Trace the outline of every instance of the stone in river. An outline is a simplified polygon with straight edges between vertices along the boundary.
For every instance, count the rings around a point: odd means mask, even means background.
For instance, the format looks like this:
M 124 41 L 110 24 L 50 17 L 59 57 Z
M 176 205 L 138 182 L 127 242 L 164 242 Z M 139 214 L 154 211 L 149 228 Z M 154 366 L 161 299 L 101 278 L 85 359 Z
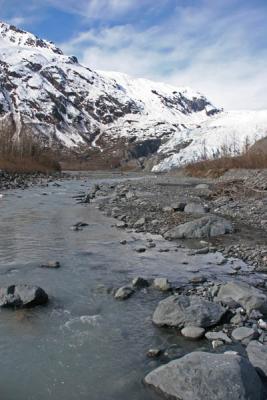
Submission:
M 153 287 L 156 289 L 163 291 L 169 291 L 171 289 L 171 285 L 168 280 L 167 278 L 155 278 L 153 282 Z
M 182 328 L 186 326 L 195 326 L 205 328 L 216 325 L 219 322 L 226 311 L 220 304 L 208 301 L 196 296 L 175 295 L 161 301 L 158 305 L 153 315 L 153 323 L 159 326 L 166 326 Z
M 12 285 L 8 287 L 4 288 L 0 288 L 0 307 L 13 308 L 24 308 L 34 307 L 39 305 L 43 305 L 47 303 L 49 299 L 47 294 L 41 287 L 23 284 L 19 285 Z
M 49 261 L 45 264 L 43 264 L 42 263 L 41 268 L 45 268 L 56 269 L 60 268 L 60 262 L 58 261 Z
M 205 329 L 199 327 L 191 326 L 187 326 L 181 330 L 181 334 L 185 337 L 190 339 L 195 340 L 199 339 L 203 337 L 205 332 Z
M 114 298 L 115 296 L 115 299 L 122 300 L 128 299 L 130 297 L 134 294 L 134 289 L 128 286 L 124 286 L 120 288 L 115 292 Z
M 266 314 L 267 310 L 267 297 L 264 293 L 257 289 L 246 283 L 240 282 L 230 282 L 221 286 L 217 296 L 218 300 L 226 304 L 230 304 L 234 301 L 236 303 L 240 305 L 245 309 L 248 314 L 250 314 L 252 310 L 256 310 Z
M 247 359 L 235 354 L 215 354 L 203 352 L 193 352 L 158 368 L 150 373 L 145 377 L 144 382 L 158 392 L 167 398 L 175 400 L 263 400 L 263 387 L 259 377 L 254 368 Z

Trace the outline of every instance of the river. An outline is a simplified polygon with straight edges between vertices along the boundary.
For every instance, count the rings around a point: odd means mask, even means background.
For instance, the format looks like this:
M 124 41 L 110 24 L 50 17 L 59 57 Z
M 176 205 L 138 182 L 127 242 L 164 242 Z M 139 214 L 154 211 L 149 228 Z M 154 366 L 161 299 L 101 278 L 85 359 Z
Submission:
M 29 310 L 0 310 L 0 349 L 1 359 L 0 390 L 1 398 L 7 400 L 127 400 L 154 400 L 159 398 L 141 383 L 146 373 L 158 366 L 160 362 L 147 358 L 146 353 L 149 348 L 160 347 L 165 348 L 175 344 L 183 351 L 193 350 L 200 345 L 185 340 L 172 331 L 155 328 L 150 321 L 158 300 L 167 296 L 152 290 L 147 293 L 140 291 L 127 301 L 115 301 L 107 289 L 121 286 L 129 282 L 135 276 L 167 276 L 175 280 L 185 281 L 201 264 L 211 274 L 220 255 L 197 256 L 188 266 L 184 261 L 187 257 L 185 251 L 162 253 L 153 248 L 142 255 L 135 252 L 134 248 L 146 238 L 140 234 L 128 233 L 112 227 L 112 220 L 104 216 L 92 205 L 77 204 L 73 196 L 86 189 L 96 182 L 89 177 L 83 180 L 60 181 L 61 186 L 37 187 L 23 191 L 17 190 L 6 192 L 0 200 L 0 264 L 1 286 L 22 283 L 38 284 L 49 294 L 50 301 L 48 306 Z M 59 260 L 62 267 L 56 270 L 40 268 L 47 260 Z M 69 228 L 78 221 L 86 222 L 90 225 L 77 233 Z M 161 246 L 175 246 L 156 238 Z M 126 238 L 129 244 L 124 247 L 119 243 Z

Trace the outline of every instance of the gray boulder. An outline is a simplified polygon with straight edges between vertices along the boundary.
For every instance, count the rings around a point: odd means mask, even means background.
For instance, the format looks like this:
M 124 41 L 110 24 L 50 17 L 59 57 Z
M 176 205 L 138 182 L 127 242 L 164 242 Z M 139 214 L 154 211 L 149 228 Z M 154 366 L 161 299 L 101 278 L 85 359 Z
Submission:
M 257 310 L 263 313 L 267 313 L 267 299 L 266 295 L 259 290 L 251 286 L 246 283 L 241 282 L 235 283 L 237 282 L 230 282 L 226 284 L 221 286 L 217 296 L 218 300 L 226 304 L 230 304 L 234 302 L 241 306 L 245 309 L 248 315 L 253 310 Z
M 214 354 L 202 352 L 194 352 L 160 367 L 148 374 L 145 378 L 145 383 L 167 398 L 181 400 L 263 400 L 263 389 L 262 384 L 255 370 L 248 360 L 238 355 L 232 354 Z
M 201 204 L 197 203 L 189 203 L 185 206 L 184 211 L 185 213 L 198 214 L 204 214 L 209 210 L 206 207 Z
M 146 222 L 146 219 L 145 218 L 141 218 L 135 222 L 134 227 L 136 228 L 140 228 L 144 226 Z
M 225 309 L 220 304 L 211 302 L 203 299 L 197 296 L 190 296 L 178 295 L 176 296 L 171 296 L 159 302 L 153 316 L 153 322 L 158 326 L 166 326 L 182 328 L 186 326 L 193 326 L 206 328 L 217 324 L 225 313 Z
M 213 341 L 215 341 L 219 340 L 225 343 L 230 344 L 232 343 L 232 340 L 222 331 L 216 332 L 214 331 L 210 331 L 205 334 L 206 339 Z
M 235 329 L 234 329 L 232 333 L 232 338 L 237 341 L 240 341 L 244 343 L 247 343 L 252 340 L 256 336 L 256 332 L 251 328 L 247 327 L 240 327 Z
M 259 374 L 260 374 L 266 378 L 267 378 L 267 345 L 261 344 L 260 342 L 253 340 L 248 345 L 246 349 L 247 351 L 248 357 L 252 365 L 255 367 Z
M 149 286 L 149 281 L 146 279 L 142 277 L 135 277 L 132 281 L 133 288 L 134 287 L 138 289 L 145 288 Z
M 225 219 L 214 215 L 209 215 L 180 225 L 164 233 L 164 239 L 175 239 L 198 238 L 207 238 L 222 235 L 233 232 L 233 227 L 231 223 Z
M 165 291 L 169 291 L 171 289 L 171 285 L 167 278 L 155 278 L 153 282 L 153 286 L 154 288 L 164 292 Z
M 33 307 L 46 304 L 48 301 L 48 296 L 44 290 L 37 286 L 33 286 L 24 284 L 22 285 L 12 285 L 8 287 L 4 288 L 0 288 L 0 307 L 13 308 L 22 308 Z
M 205 330 L 204 328 L 193 326 L 187 326 L 181 330 L 181 334 L 185 337 L 189 339 L 196 340 L 201 338 L 204 336 Z
M 134 293 L 134 289 L 128 286 L 124 286 L 124 287 L 119 288 L 115 293 L 114 295 L 115 299 L 119 300 L 123 300 L 127 299 L 133 295 Z

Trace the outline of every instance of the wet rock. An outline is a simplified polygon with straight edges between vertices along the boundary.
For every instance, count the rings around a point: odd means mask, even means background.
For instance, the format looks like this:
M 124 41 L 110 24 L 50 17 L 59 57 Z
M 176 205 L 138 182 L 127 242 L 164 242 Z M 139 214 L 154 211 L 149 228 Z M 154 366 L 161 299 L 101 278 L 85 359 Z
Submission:
M 154 248 L 156 247 L 156 244 L 153 242 L 148 242 L 146 246 L 148 247 L 146 248 L 151 248 L 149 249 Z
M 114 295 L 115 299 L 122 300 L 128 299 L 130 297 L 134 294 L 134 289 L 128 286 L 123 286 L 116 291 Z
M 224 342 L 221 340 L 213 340 L 212 343 L 212 348 L 215 349 L 216 349 L 224 345 Z
M 12 285 L 5 288 L 0 288 L 0 307 L 20 308 L 27 307 L 33 307 L 46 304 L 49 301 L 48 296 L 45 291 L 41 288 L 37 286 L 25 285 Z
M 204 214 L 209 211 L 208 210 L 207 207 L 204 206 L 200 204 L 196 203 L 189 203 L 185 206 L 184 211 L 185 213 L 196 214 Z
M 230 222 L 223 218 L 212 215 L 209 215 L 180 225 L 168 231 L 164 235 L 164 239 L 175 239 L 198 238 L 206 238 L 218 236 L 233 232 L 233 226 Z
M 41 268 L 56 269 L 60 268 L 60 266 L 61 266 L 59 261 L 48 261 L 48 263 L 44 264 L 41 265 Z
M 155 278 L 153 282 L 153 286 L 154 288 L 164 292 L 169 291 L 171 289 L 171 285 L 167 278 Z
M 205 328 L 215 325 L 220 321 L 226 310 L 219 304 L 208 301 L 196 296 L 189 296 L 180 295 L 176 296 L 171 296 L 159 302 L 153 316 L 153 323 L 159 326 L 166 326 L 182 328 L 186 326 L 195 326 Z
M 248 314 L 253 310 L 257 310 L 263 313 L 267 312 L 267 297 L 259 290 L 251 286 L 246 283 L 240 282 L 230 282 L 221 286 L 217 298 L 218 300 L 226 304 L 228 304 L 232 301 L 240 305 L 245 309 Z
M 162 350 L 160 349 L 149 349 L 147 353 L 147 357 L 152 358 L 157 358 L 162 354 Z
M 90 225 L 84 222 L 80 221 L 81 222 L 78 222 L 71 227 L 72 230 L 76 231 L 83 230 L 81 229 Z
M 202 352 L 194 352 L 160 367 L 148 374 L 145 378 L 145 383 L 168 398 L 180 400 L 256 400 L 262 400 L 263 396 L 263 389 L 262 384 L 255 370 L 248 360 L 238 355 L 232 354 L 214 354 Z
M 262 344 L 257 341 L 253 340 L 248 345 L 246 349 L 248 356 L 249 360 L 251 363 L 256 369 L 258 373 L 266 378 L 267 378 L 267 345 Z
M 142 277 L 137 277 L 133 279 L 132 282 L 133 287 L 138 288 L 138 289 L 145 288 L 149 286 L 149 281 L 146 279 Z
M 199 327 L 191 326 L 187 326 L 181 330 L 181 333 L 184 337 L 189 338 L 193 340 L 195 340 L 199 339 L 203 337 L 205 332 L 205 329 Z
M 217 332 L 210 331 L 205 334 L 206 339 L 213 341 L 215 340 L 219 340 L 225 343 L 230 344 L 232 343 L 232 341 L 225 333 L 221 331 Z
M 144 247 L 138 247 L 134 250 L 138 253 L 142 253 L 146 252 L 147 249 Z
M 122 245 L 126 245 L 127 243 L 127 241 L 125 240 L 121 240 L 120 243 Z
M 232 333 L 232 338 L 237 341 L 246 342 L 248 342 L 254 338 L 255 338 L 256 334 L 256 333 L 252 328 L 244 327 L 240 327 L 235 329 L 234 330 Z

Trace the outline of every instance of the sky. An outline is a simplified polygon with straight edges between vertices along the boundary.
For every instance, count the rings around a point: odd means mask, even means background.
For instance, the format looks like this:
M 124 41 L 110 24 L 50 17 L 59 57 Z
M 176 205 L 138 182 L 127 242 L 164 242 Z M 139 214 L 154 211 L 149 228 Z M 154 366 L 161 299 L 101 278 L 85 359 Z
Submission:
M 267 0 L 25 0 L 0 0 L 0 19 L 32 32 L 40 37 L 53 41 L 68 54 L 78 56 L 80 62 L 93 69 L 125 72 L 131 75 L 169 83 L 178 86 L 189 86 L 201 92 L 217 105 L 226 109 L 267 109 Z

